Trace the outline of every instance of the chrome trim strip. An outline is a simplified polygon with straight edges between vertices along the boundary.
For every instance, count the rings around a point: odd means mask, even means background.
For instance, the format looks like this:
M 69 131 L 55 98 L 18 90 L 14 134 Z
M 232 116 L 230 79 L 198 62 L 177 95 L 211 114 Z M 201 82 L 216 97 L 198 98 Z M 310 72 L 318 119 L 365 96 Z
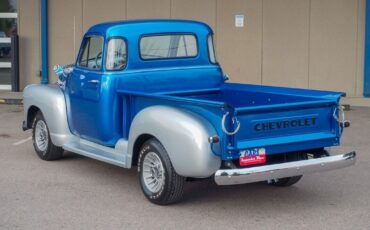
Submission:
M 356 152 L 351 152 L 345 154 L 313 159 L 277 164 L 253 167 L 249 168 L 239 169 L 223 169 L 216 171 L 215 176 L 215 182 L 219 185 L 228 185 L 249 183 L 261 181 L 265 181 L 273 179 L 296 176 L 301 175 L 308 173 L 327 171 L 346 167 L 350 166 L 354 164 L 356 160 Z

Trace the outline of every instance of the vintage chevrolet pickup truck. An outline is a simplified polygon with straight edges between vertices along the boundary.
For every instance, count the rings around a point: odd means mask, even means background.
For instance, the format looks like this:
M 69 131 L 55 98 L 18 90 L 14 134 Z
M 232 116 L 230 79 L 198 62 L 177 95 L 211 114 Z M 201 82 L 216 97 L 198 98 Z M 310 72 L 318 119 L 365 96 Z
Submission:
M 342 168 L 354 164 L 357 155 L 353 152 L 331 156 L 324 148 L 339 145 L 343 129 L 349 125 L 339 102 L 344 93 L 246 84 L 226 83 L 228 77 L 223 72 L 215 57 L 211 28 L 204 23 L 181 20 L 136 20 L 98 24 L 91 27 L 84 36 L 80 50 L 74 65 L 63 70 L 64 85 L 30 85 L 24 89 L 24 114 L 23 129 L 33 129 L 33 145 L 39 157 L 44 160 L 55 160 L 61 158 L 64 150 L 72 152 L 126 168 L 137 166 L 141 188 L 144 194 L 151 202 L 162 205 L 173 203 L 181 199 L 185 180 L 190 179 L 213 178 L 218 185 L 229 185 L 265 181 L 274 186 L 288 186 L 297 182 L 303 174 Z

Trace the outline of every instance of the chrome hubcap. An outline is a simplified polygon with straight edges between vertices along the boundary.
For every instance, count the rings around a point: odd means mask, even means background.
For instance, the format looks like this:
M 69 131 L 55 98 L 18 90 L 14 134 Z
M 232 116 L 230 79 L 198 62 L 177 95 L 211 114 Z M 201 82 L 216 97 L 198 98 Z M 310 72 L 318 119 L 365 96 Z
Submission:
M 48 143 L 48 132 L 47 127 L 44 121 L 40 120 L 39 120 L 36 125 L 35 130 L 35 141 L 36 145 L 40 151 L 44 151 L 47 149 Z
M 162 187 L 164 184 L 165 179 L 164 172 L 164 168 L 161 160 L 157 154 L 153 152 L 149 152 L 144 158 L 143 163 L 143 171 L 142 175 L 144 183 L 146 187 L 150 192 L 155 193 L 159 192 Z

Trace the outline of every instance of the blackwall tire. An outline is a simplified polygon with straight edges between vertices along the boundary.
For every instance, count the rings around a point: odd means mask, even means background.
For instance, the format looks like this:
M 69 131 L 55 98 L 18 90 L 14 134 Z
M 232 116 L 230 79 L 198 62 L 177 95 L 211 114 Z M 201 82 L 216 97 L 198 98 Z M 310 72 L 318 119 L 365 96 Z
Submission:
M 38 111 L 34 119 L 32 129 L 33 127 L 32 135 L 33 145 L 36 152 L 39 157 L 43 160 L 49 161 L 56 160 L 60 159 L 63 155 L 63 149 L 60 147 L 54 145 L 51 140 L 48 126 L 45 120 L 41 111 Z
M 291 186 L 297 183 L 302 177 L 302 175 L 298 176 L 290 177 L 283 178 L 280 178 L 267 181 L 268 184 L 272 186 L 281 187 L 286 187 Z M 290 156 L 290 159 L 287 160 L 292 161 L 304 160 L 308 159 L 308 157 L 306 153 L 297 153 L 295 154 Z
M 273 186 L 280 187 L 287 187 L 292 185 L 298 182 L 302 177 L 303 176 L 295 176 L 293 177 L 281 178 L 274 180 L 269 181 L 268 184 Z
M 153 138 L 145 142 L 141 147 L 138 160 L 138 167 L 139 181 L 143 192 L 146 198 L 153 203 L 160 205 L 166 205 L 178 202 L 183 198 L 183 190 L 185 181 L 185 177 L 178 175 L 175 171 L 168 155 L 162 144 L 157 139 Z

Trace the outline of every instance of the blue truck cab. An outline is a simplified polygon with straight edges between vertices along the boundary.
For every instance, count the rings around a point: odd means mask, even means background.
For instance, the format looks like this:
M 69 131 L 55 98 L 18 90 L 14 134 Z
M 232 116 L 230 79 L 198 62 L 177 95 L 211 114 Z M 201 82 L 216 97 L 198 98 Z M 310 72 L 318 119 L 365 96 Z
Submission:
M 84 36 L 75 63 L 63 69 L 59 75 L 62 84 L 40 85 L 30 85 L 24 89 L 24 116 L 23 129 L 33 129 L 33 140 L 35 151 L 42 160 L 55 160 L 61 158 L 64 150 L 69 151 L 126 168 L 138 167 L 139 181 L 144 194 L 151 202 L 162 205 L 173 203 L 181 199 L 186 178 L 213 178 L 218 185 L 227 185 L 266 181 L 273 186 L 289 186 L 299 181 L 303 174 L 341 168 L 354 164 L 356 157 L 354 152 L 331 156 L 324 148 L 339 145 L 342 132 L 349 125 L 339 100 L 345 93 L 247 84 L 229 83 L 216 58 L 213 42 L 213 31 L 209 26 L 201 22 L 182 20 L 135 20 L 103 23 L 91 27 Z

